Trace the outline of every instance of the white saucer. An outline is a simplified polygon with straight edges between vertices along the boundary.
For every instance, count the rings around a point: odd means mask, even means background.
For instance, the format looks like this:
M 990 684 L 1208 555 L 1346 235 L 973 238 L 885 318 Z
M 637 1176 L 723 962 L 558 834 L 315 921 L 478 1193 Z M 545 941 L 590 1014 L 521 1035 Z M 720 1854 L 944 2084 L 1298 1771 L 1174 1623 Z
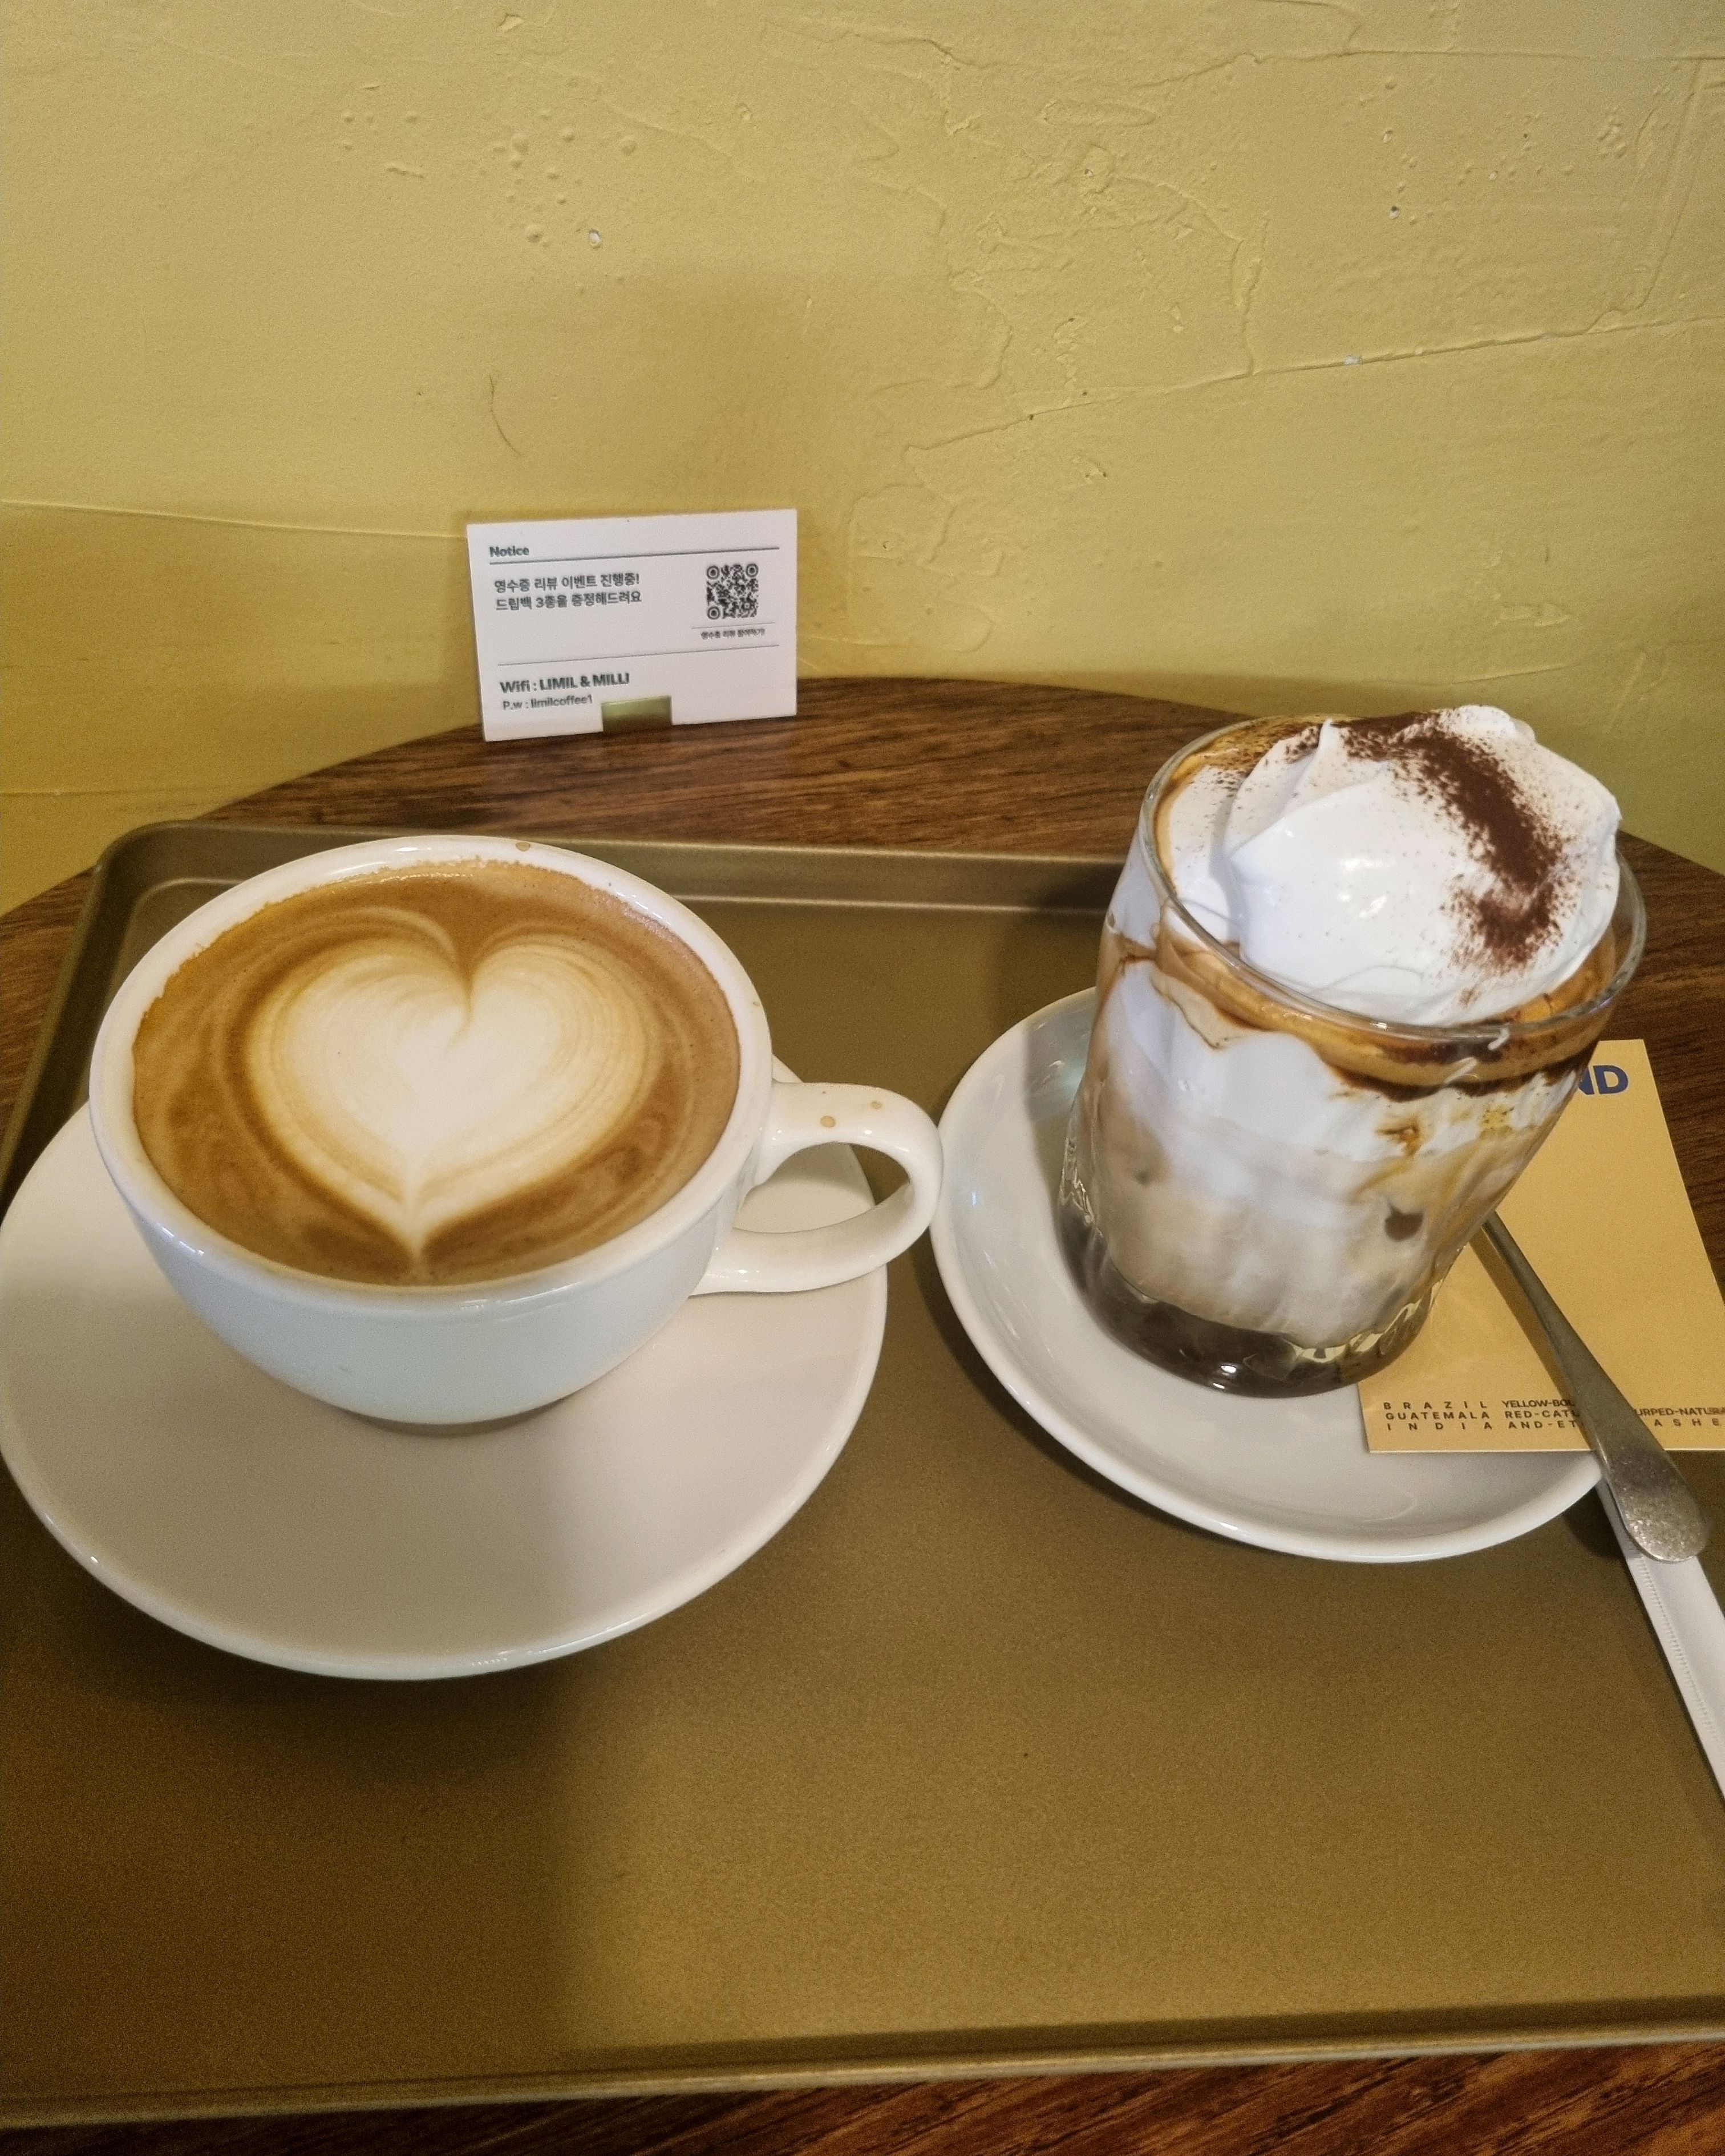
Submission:
M 433 1678 L 496 1670 L 568 1653 L 635 1628 L 702 1593 L 757 1551 L 804 1503 L 839 1455 L 860 1411 L 877 1363 L 887 1306 L 885 1271 L 815 1293 L 698 1297 L 627 1363 L 578 1395 L 506 1424 L 424 1432 L 372 1422 L 311 1400 L 256 1370 L 192 1317 L 157 1270 L 108 1179 L 82 1111 L 44 1150 L 0 1228 L 0 1312 L 7 1350 L 0 1387 L 0 1452 L 33 1507 L 71 1554 L 110 1588 L 170 1625 L 229 1651 L 305 1671 L 371 1678 Z M 744 1204 L 744 1224 L 771 1230 L 818 1225 L 864 1210 L 869 1189 L 848 1147 L 803 1152 Z
M 1476 1551 L 1529 1532 L 1576 1502 L 1598 1480 L 1592 1455 L 1374 1455 L 1367 1451 L 1356 1390 L 1279 1402 L 1220 1394 L 1160 1370 L 1113 1340 L 1088 1313 L 1056 1240 L 1055 1207 L 1068 1112 L 1084 1068 L 1094 996 L 1090 991 L 1050 1006 L 997 1040 L 965 1075 L 941 1122 L 946 1179 L 931 1235 L 941 1276 L 962 1323 L 998 1379 L 1045 1429 L 1099 1473 L 1165 1512 L 1235 1540 L 1298 1554 L 1360 1562 L 1411 1561 Z

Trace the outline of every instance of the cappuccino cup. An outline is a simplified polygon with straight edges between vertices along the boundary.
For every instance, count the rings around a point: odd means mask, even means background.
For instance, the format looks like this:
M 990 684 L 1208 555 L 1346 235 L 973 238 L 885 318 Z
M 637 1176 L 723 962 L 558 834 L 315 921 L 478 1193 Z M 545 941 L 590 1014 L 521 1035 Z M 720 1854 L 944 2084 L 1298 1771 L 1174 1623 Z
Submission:
M 538 1408 L 588 1385 L 644 1343 L 692 1294 L 811 1291 L 859 1277 L 902 1252 L 928 1225 L 942 1180 L 939 1137 L 920 1107 L 879 1087 L 778 1081 L 761 998 L 725 942 L 685 906 L 629 872 L 562 849 L 503 838 L 424 836 L 370 841 L 301 858 L 238 886 L 198 909 L 157 943 L 121 984 L 97 1037 L 89 1087 L 93 1132 L 104 1163 L 162 1271 L 190 1309 L 240 1354 L 298 1390 L 354 1412 L 411 1424 L 480 1423 Z M 741 1200 L 797 1152 L 837 1142 L 882 1152 L 901 1165 L 906 1183 L 859 1216 L 819 1229 L 770 1235 L 734 1225 Z

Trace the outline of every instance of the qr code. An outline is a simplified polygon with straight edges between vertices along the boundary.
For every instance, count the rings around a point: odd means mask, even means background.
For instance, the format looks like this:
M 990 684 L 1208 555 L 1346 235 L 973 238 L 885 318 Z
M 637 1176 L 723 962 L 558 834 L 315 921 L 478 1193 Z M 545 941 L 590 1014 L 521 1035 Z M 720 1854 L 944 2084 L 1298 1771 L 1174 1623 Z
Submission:
M 758 610 L 759 572 L 755 562 L 708 563 L 706 576 L 707 616 L 711 619 L 755 618 Z

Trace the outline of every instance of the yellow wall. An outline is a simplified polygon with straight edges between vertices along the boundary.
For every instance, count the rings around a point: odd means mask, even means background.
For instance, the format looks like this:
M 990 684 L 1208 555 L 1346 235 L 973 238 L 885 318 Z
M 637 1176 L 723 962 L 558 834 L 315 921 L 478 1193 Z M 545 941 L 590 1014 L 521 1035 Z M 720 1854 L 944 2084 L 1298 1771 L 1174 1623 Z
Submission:
M 459 531 L 465 516 L 793 505 L 802 511 L 803 670 L 974 674 L 1155 689 L 1250 709 L 1498 700 L 1608 778 L 1639 829 L 1724 867 L 1725 7 L 1664 0 L 1384 0 L 1384 4 L 993 0 L 461 4 L 459 0 L 10 0 L 6 96 L 7 732 L 6 898 L 67 873 L 118 829 L 474 713 Z

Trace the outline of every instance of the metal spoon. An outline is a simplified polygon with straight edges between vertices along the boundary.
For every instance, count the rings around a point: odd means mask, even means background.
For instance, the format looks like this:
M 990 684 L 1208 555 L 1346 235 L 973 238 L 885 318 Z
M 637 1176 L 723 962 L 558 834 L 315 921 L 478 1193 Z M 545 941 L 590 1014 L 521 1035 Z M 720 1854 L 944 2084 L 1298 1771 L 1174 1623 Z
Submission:
M 1600 1464 L 1601 1474 L 1630 1537 L 1650 1558 L 1676 1563 L 1698 1554 L 1708 1539 L 1712 1523 L 1671 1460 L 1558 1309 L 1496 1212 L 1484 1224 L 1484 1233 L 1516 1281 L 1546 1337 L 1580 1425 Z

